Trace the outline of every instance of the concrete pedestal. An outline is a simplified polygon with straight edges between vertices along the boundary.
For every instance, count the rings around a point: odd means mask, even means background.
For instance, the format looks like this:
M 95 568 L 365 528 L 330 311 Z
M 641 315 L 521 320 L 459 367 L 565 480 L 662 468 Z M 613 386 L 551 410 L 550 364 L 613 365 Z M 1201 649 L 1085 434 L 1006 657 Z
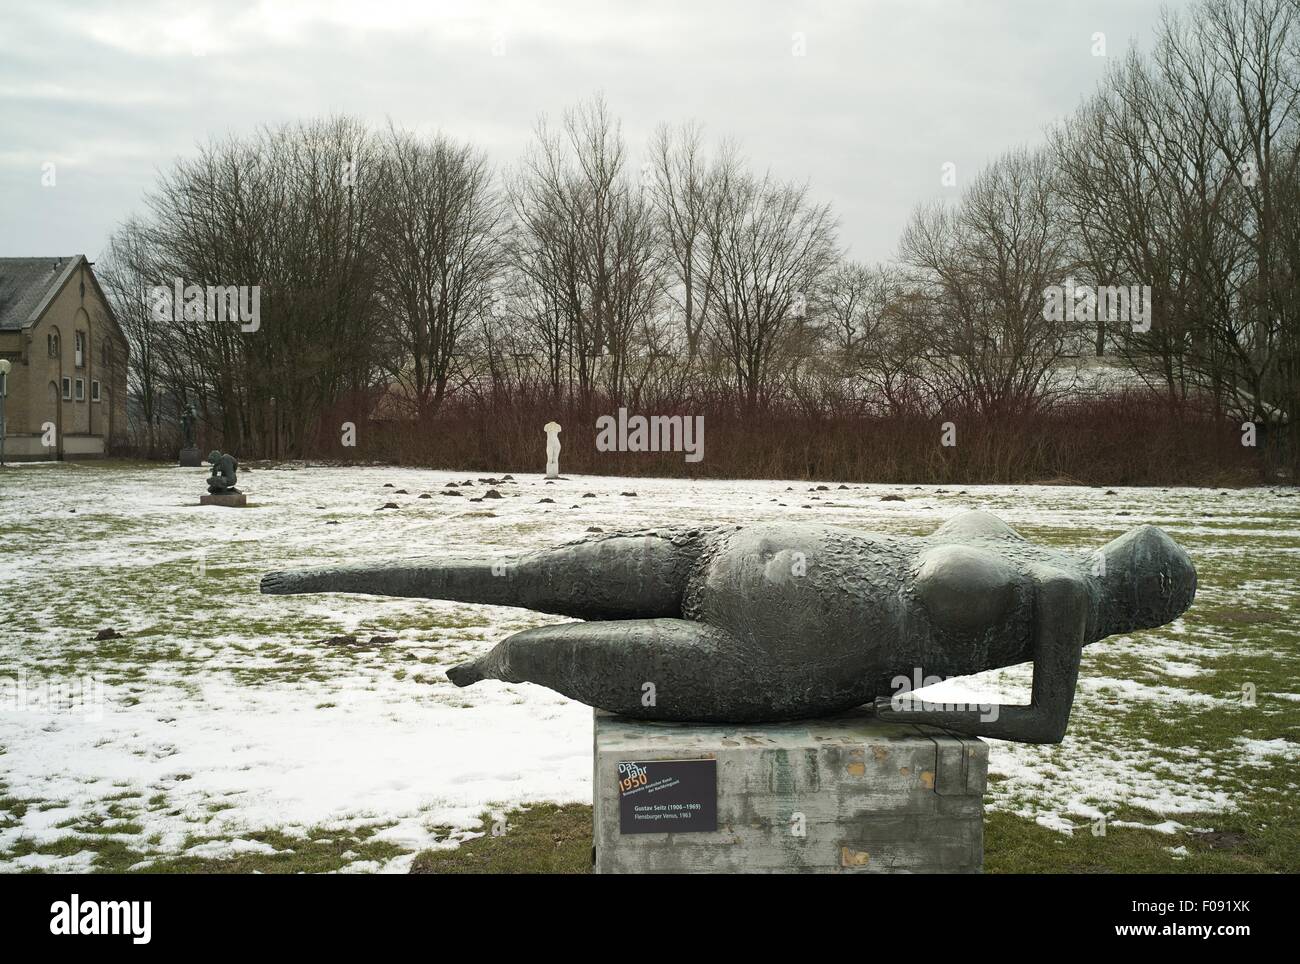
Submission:
M 245 494 L 241 492 L 228 492 L 217 494 L 208 494 L 201 497 L 200 505 L 214 505 L 230 507 L 244 507 L 247 503 Z
M 180 449 L 179 458 L 179 466 L 184 467 L 198 467 L 202 466 L 202 459 L 198 447 L 189 447 Z
M 987 777 L 987 745 L 978 739 L 954 735 L 937 728 L 883 723 L 864 710 L 825 720 L 738 726 L 681 724 L 634 721 L 595 711 L 593 810 L 596 872 L 981 872 L 983 799 Z M 716 773 L 716 831 L 623 833 L 632 799 L 623 802 L 625 822 L 620 822 L 620 780 L 639 771 L 618 764 L 669 760 L 715 760 Z M 649 768 L 654 780 L 666 768 Z M 701 782 L 689 776 L 692 789 Z

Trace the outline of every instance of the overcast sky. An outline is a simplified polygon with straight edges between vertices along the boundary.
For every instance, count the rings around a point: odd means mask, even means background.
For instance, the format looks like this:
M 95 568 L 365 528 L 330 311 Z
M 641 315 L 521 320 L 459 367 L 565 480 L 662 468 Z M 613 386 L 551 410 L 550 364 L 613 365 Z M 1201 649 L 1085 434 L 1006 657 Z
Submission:
M 622 123 L 637 166 L 648 135 L 659 122 L 698 119 L 712 138 L 733 137 L 756 167 L 811 183 L 815 197 L 834 203 L 844 247 L 863 261 L 889 258 L 912 206 L 927 198 L 952 195 L 986 161 L 1012 146 L 1038 142 L 1046 125 L 1070 111 L 1131 42 L 1147 50 L 1160 12 L 1156 0 L 885 0 L 792 3 L 701 0 L 499 3 L 452 0 L 335 2 L 74 2 L 0 0 L 0 256 L 100 254 L 116 224 L 138 210 L 158 171 L 208 138 L 311 116 L 344 113 L 422 130 L 441 129 L 484 147 L 498 167 L 516 162 L 541 111 L 553 114 L 601 89 Z M 944 162 L 955 163 L 959 186 L 944 188 L 940 181 Z M 1105 33 L 1107 57 L 1093 56 L 1093 34 Z M 54 163 L 54 186 L 41 185 L 47 163 Z

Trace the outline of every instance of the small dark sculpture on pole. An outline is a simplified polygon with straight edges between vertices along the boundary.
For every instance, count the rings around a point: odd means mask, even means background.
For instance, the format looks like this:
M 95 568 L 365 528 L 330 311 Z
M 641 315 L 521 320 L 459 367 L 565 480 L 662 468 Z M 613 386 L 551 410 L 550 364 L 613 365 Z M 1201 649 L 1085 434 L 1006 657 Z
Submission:
M 195 436 L 196 414 L 193 404 L 189 402 L 182 411 L 181 422 L 183 441 L 183 448 L 189 448 L 194 447 L 195 443 Z
M 202 464 L 196 442 L 195 434 L 197 422 L 197 413 L 192 403 L 187 403 L 181 414 L 182 446 L 179 456 L 179 465 L 186 467 L 196 467 Z
M 1070 717 L 1083 646 L 1115 634 L 1158 627 L 1179 617 L 1194 600 L 1197 574 L 1187 554 L 1164 532 L 1150 525 L 1136 528 L 1087 556 L 1034 545 L 988 512 L 972 511 L 956 516 L 927 537 L 894 537 L 817 524 L 779 523 L 600 535 L 506 561 L 437 559 L 394 564 L 272 572 L 260 582 L 264 593 L 344 592 L 431 598 L 527 608 L 587 620 L 526 630 L 508 637 L 488 653 L 447 673 L 461 687 L 486 679 L 537 683 L 588 704 L 643 719 L 743 723 L 830 715 L 869 702 L 884 720 L 938 725 L 970 735 L 1040 743 L 1060 742 Z M 1028 704 L 969 708 L 900 706 L 893 698 L 910 678 L 962 676 L 1029 661 L 1033 663 L 1032 697 Z

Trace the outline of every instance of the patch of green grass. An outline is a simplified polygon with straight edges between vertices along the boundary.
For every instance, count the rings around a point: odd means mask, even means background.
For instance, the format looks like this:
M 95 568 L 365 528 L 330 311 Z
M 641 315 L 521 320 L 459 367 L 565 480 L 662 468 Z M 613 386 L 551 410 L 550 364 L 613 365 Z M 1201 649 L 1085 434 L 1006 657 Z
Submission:
M 591 807 L 577 804 L 556 805 L 546 804 L 507 813 L 502 834 L 493 835 L 494 819 L 490 813 L 483 816 L 484 836 L 467 841 L 454 849 L 425 851 L 417 856 L 411 868 L 411 873 L 589 873 L 591 869 L 592 827 Z
M 20 838 L 14 844 L 11 850 L 4 854 L 7 860 L 20 858 L 34 854 L 49 857 L 68 857 L 88 851 L 95 855 L 92 870 L 103 870 L 116 873 L 124 872 L 133 864 L 141 859 L 141 855 L 124 842 L 108 837 L 89 837 L 70 834 L 41 844 L 27 838 Z M 26 873 L 40 873 L 40 869 L 30 869 Z
M 302 838 L 268 830 L 242 835 L 241 839 L 258 841 L 275 848 L 276 853 L 243 853 L 221 858 L 190 856 L 164 857 L 139 870 L 146 873 L 320 873 L 337 871 L 356 861 L 384 862 L 402 854 L 404 849 L 394 844 L 372 839 L 380 828 L 371 827 L 352 832 L 315 828 Z M 186 841 L 186 848 L 209 842 L 202 837 Z
M 1261 814 L 1207 815 L 1192 822 L 1214 824 L 1209 832 L 1185 830 L 1172 834 L 1139 828 L 1114 826 L 1114 821 L 1161 823 L 1162 816 L 1137 809 L 1124 809 L 1112 814 L 1104 836 L 1094 836 L 1090 822 L 1084 822 L 1069 836 L 1011 812 L 986 812 L 984 829 L 985 873 L 1268 873 L 1294 871 L 1295 832 L 1281 811 L 1271 815 L 1279 819 L 1261 827 Z M 540 806 L 508 812 L 505 833 L 494 837 L 492 815 L 483 815 L 484 836 L 467 841 L 455 849 L 426 851 L 416 856 L 411 873 L 589 873 L 591 868 L 592 826 L 589 805 Z M 1187 849 L 1185 857 L 1171 852 L 1179 847 Z
M 8 795 L 4 786 L 0 784 L 0 825 L 9 822 L 20 822 L 27 812 L 29 801 Z
M 241 835 L 240 839 L 257 841 L 275 849 L 273 853 L 237 853 L 223 857 L 188 855 L 160 855 L 142 850 L 139 845 L 116 838 L 112 834 L 139 834 L 141 828 L 129 825 L 96 829 L 83 822 L 66 835 L 40 844 L 29 838 L 20 838 L 3 857 L 11 860 L 34 854 L 50 857 L 66 857 L 89 851 L 94 854 L 90 870 L 96 873 L 323 873 L 341 870 L 355 861 L 383 862 L 403 854 L 403 849 L 392 843 L 373 839 L 380 827 L 368 827 L 353 831 L 313 828 L 304 839 L 269 829 Z M 226 838 L 193 835 L 184 842 L 183 850 Z
M 399 631 L 408 634 L 420 631 L 443 631 L 452 629 L 489 628 L 492 624 L 488 617 L 465 613 L 455 614 L 447 612 L 431 612 L 426 615 L 416 614 L 409 622 L 405 622 L 399 626 L 375 628 L 375 632 L 383 634 L 395 634 Z
M 1148 830 L 1108 825 L 1104 836 L 1094 836 L 1091 824 L 1085 824 L 1068 836 L 1014 813 L 986 813 L 984 831 L 986 873 L 1255 873 L 1294 872 L 1295 868 L 1286 855 L 1294 852 L 1294 839 L 1285 847 L 1271 834 L 1261 834 L 1250 816 L 1214 817 L 1215 830 L 1205 834 L 1184 831 L 1172 834 Z M 1177 856 L 1170 851 L 1181 846 L 1186 848 L 1187 856 Z

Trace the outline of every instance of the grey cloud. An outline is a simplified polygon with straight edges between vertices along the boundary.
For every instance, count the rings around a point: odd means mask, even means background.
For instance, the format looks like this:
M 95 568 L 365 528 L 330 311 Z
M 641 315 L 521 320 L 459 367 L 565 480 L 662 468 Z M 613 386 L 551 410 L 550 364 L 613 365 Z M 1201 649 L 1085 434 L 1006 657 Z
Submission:
M 343 112 L 421 129 L 440 128 L 477 142 L 502 166 L 519 158 L 540 110 L 551 113 L 603 89 L 636 152 L 658 122 L 699 119 L 713 138 L 733 137 L 757 166 L 811 183 L 817 196 L 832 201 L 840 217 L 842 241 L 860 259 L 888 258 L 914 203 L 942 195 L 940 165 L 952 160 L 962 178 L 1008 147 L 1038 140 L 1045 125 L 1071 110 L 1092 88 L 1107 60 L 1090 56 L 1091 34 L 1105 31 L 1111 60 L 1133 39 L 1146 43 L 1158 13 L 1157 0 L 1101 0 L 1065 5 L 1030 2 L 720 3 L 593 4 L 398 4 L 375 0 L 319 16 L 311 5 L 124 3 L 101 7 L 50 0 L 8 13 L 0 53 L 0 256 L 101 250 L 115 225 L 138 209 L 156 170 L 211 137 L 309 116 Z M 65 160 L 54 189 L 40 187 L 40 159 Z M 794 33 L 805 35 L 806 57 L 791 56 Z M 506 55 L 493 57 L 492 40 L 500 28 Z M 194 35 L 207 53 L 194 57 L 187 38 Z

